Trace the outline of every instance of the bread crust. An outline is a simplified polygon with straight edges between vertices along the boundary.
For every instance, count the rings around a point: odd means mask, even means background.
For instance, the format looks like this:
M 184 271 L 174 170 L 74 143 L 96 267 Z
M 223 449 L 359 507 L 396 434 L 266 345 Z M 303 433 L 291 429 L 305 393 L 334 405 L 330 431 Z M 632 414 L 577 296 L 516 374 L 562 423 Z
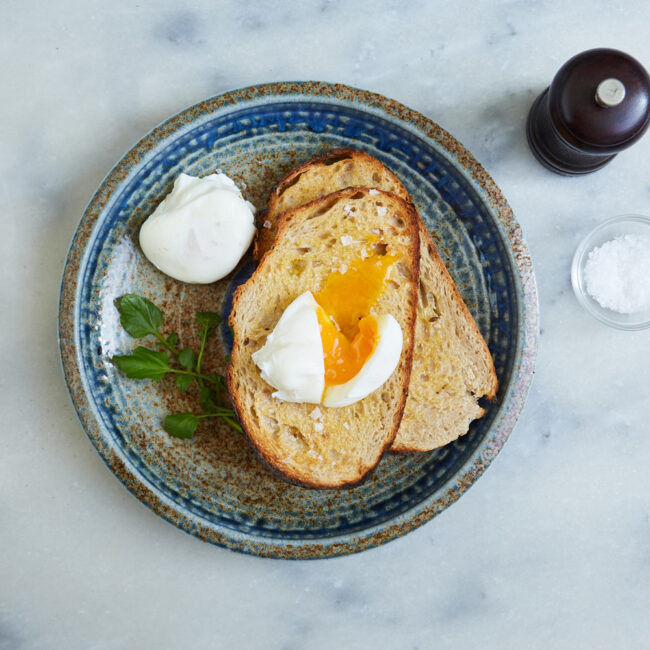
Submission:
M 403 326 L 404 344 L 398 369 L 397 382 L 400 391 L 394 398 L 392 419 L 388 430 L 384 432 L 381 446 L 373 455 L 372 461 L 358 467 L 358 474 L 348 479 L 312 480 L 304 471 L 290 470 L 259 432 L 260 425 L 245 403 L 243 394 L 237 387 L 237 373 L 243 366 L 244 347 L 239 319 L 239 313 L 247 291 L 268 276 L 277 249 L 267 252 L 249 280 L 235 291 L 229 322 L 235 333 L 231 361 L 226 376 L 227 385 L 236 411 L 253 449 L 260 459 L 279 476 L 292 483 L 311 488 L 328 488 L 351 487 L 358 484 L 375 469 L 384 453 L 391 445 L 397 434 L 406 403 L 413 353 L 415 318 L 417 307 L 417 280 L 419 272 L 419 232 L 418 217 L 414 207 L 396 195 L 388 192 L 379 192 L 399 206 L 401 215 L 407 224 L 403 231 L 409 233 L 410 242 L 405 253 L 410 269 L 410 287 L 404 288 L 409 291 Z M 369 188 L 348 188 L 328 195 L 284 213 L 278 223 L 277 243 L 281 241 L 290 234 L 294 221 L 300 222 L 301 217 L 331 203 L 336 203 L 357 196 L 368 197 Z
M 283 191 L 297 181 L 304 172 L 315 170 L 319 167 L 328 166 L 339 160 L 348 160 L 359 165 L 366 165 L 374 169 L 378 169 L 390 180 L 397 190 L 396 194 L 405 201 L 410 202 L 410 197 L 395 174 L 374 157 L 363 151 L 351 148 L 338 148 L 329 151 L 321 156 L 307 161 L 292 170 L 276 183 L 270 193 L 265 211 L 258 214 L 257 222 L 258 228 L 253 247 L 253 256 L 258 262 L 272 246 L 277 234 L 277 226 L 280 216 L 287 210 L 279 209 L 279 205 Z M 352 182 L 349 186 L 357 186 L 358 184 Z M 266 221 L 270 226 L 264 227 Z

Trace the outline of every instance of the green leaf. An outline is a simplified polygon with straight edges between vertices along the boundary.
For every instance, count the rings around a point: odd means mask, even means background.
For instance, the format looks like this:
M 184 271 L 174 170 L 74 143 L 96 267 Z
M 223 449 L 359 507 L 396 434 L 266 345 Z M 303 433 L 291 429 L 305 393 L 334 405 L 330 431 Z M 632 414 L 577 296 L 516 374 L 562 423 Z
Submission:
M 209 332 L 214 329 L 220 324 L 221 320 L 220 316 L 214 312 L 197 312 L 196 317 L 198 324 Z
M 215 402 L 213 398 L 212 392 L 210 388 L 206 386 L 202 386 L 200 392 L 200 402 L 202 409 L 206 412 L 213 412 L 219 408 Z
M 163 314 L 152 302 L 145 298 L 132 294 L 126 294 L 119 299 L 118 304 L 118 308 L 120 312 L 120 322 L 126 331 L 135 338 L 141 338 L 158 331 L 163 322 Z
M 139 345 L 130 355 L 116 355 L 112 357 L 113 363 L 123 371 L 128 378 L 162 380 L 171 369 L 169 365 L 169 356 L 164 352 L 154 351 Z
M 190 375 L 180 375 L 180 374 L 176 376 L 176 385 L 182 393 L 186 392 L 194 380 L 194 378 Z
M 189 370 L 193 370 L 195 366 L 196 362 L 196 358 L 195 354 L 193 350 L 189 348 L 184 348 L 180 353 L 178 359 L 180 364 Z
M 163 427 L 169 434 L 178 438 L 187 439 L 192 437 L 198 425 L 198 419 L 194 414 L 188 413 L 183 413 L 166 416 Z
M 178 335 L 176 332 L 172 332 L 167 338 L 167 342 L 171 345 L 175 347 L 178 342 Z
M 225 360 L 228 365 L 231 361 L 231 355 L 229 354 L 225 354 L 224 357 Z
M 234 333 L 234 329 L 232 328 L 233 327 L 229 325 L 227 326 L 231 337 L 234 341 L 235 334 Z

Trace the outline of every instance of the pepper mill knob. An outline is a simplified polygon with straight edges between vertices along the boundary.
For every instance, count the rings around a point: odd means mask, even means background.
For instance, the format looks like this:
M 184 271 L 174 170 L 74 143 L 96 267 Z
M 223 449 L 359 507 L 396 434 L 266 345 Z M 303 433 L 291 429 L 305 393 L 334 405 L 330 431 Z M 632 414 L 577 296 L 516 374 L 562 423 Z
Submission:
M 582 52 L 565 63 L 556 74 L 550 86 L 537 98 L 528 115 L 527 136 L 532 152 L 545 167 L 559 174 L 578 175 L 596 171 L 611 161 L 618 153 L 638 140 L 650 125 L 650 76 L 640 63 L 625 53 L 617 50 L 600 48 Z

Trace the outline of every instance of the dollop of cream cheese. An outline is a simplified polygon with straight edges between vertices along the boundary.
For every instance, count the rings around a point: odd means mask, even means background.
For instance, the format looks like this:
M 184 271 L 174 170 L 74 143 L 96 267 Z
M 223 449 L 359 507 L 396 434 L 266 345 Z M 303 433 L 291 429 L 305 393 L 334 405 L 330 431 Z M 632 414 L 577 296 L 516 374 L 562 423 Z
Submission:
M 254 206 L 243 198 L 241 192 L 232 179 L 222 173 L 216 173 L 200 178 L 181 173 L 176 179 L 172 190 L 143 224 L 140 230 L 139 239 L 142 250 L 151 263 L 164 273 L 175 279 L 189 283 L 212 283 L 228 275 L 236 266 L 252 242 L 255 233 Z

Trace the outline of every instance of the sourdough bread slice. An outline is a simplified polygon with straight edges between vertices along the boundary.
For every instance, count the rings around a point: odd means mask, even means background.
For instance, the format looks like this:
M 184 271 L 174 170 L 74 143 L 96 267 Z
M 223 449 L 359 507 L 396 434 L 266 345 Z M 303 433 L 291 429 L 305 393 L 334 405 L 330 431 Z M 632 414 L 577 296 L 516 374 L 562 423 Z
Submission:
M 427 451 L 449 443 L 467 432 L 471 421 L 484 415 L 485 411 L 479 404 L 479 398 L 483 396 L 491 400 L 495 398 L 498 386 L 494 365 L 489 350 L 473 318 L 436 250 L 431 237 L 425 226 L 420 221 L 420 271 L 418 305 L 416 320 L 414 352 L 408 399 L 398 433 L 390 449 L 395 452 Z
M 235 408 L 252 445 L 263 461 L 287 480 L 309 487 L 338 487 L 357 483 L 374 468 L 396 435 L 405 405 L 412 358 L 414 325 L 418 297 L 419 231 L 417 214 L 412 206 L 393 194 L 362 188 L 354 188 L 337 192 L 285 213 L 280 221 L 275 246 L 266 254 L 250 279 L 236 291 L 229 322 L 234 332 L 234 343 L 226 380 Z M 285 309 L 296 297 L 307 291 L 318 292 L 329 275 L 367 255 L 369 248 L 379 254 L 387 254 L 398 258 L 390 267 L 380 295 L 371 310 L 374 315 L 393 314 L 403 331 L 403 348 L 397 368 L 384 385 L 362 400 L 349 406 L 334 408 L 281 401 L 271 396 L 275 389 L 263 381 L 251 355 L 264 344 Z
M 389 191 L 410 203 L 408 193 L 394 174 L 375 158 L 362 151 L 347 148 L 333 150 L 320 157 L 309 161 L 291 171 L 275 185 L 269 197 L 266 210 L 258 215 L 258 232 L 254 247 L 253 255 L 258 261 L 272 246 L 276 235 L 278 218 L 283 212 L 305 204 L 333 192 L 353 186 L 361 186 Z
M 420 280 L 414 351 L 409 395 L 400 428 L 390 450 L 399 452 L 427 451 L 448 443 L 467 432 L 471 421 L 482 416 L 485 410 L 478 404 L 481 397 L 494 399 L 498 386 L 492 358 L 473 318 L 439 256 L 429 233 L 420 219 Z M 302 165 L 291 172 L 277 184 L 269 199 L 268 212 L 263 219 L 275 225 L 279 210 L 332 193 L 344 182 L 352 186 L 375 185 L 410 201 L 409 195 L 396 176 L 370 154 L 352 149 L 339 149 Z M 260 256 L 270 248 L 269 236 L 274 232 L 274 227 L 261 229 L 256 248 Z

